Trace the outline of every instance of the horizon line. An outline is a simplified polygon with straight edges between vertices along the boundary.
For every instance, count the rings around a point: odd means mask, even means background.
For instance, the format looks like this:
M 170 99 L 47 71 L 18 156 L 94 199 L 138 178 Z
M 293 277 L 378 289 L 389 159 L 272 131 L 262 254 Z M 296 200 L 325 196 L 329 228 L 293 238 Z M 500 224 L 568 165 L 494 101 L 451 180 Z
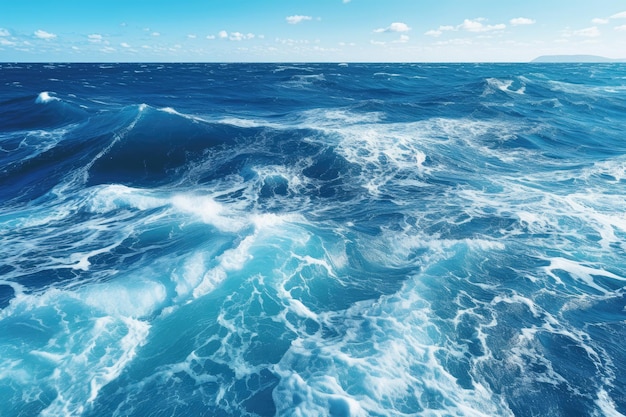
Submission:
M 410 64 L 613 64 L 626 63 L 626 59 L 612 59 L 593 61 L 578 60 L 566 61 L 544 61 L 536 62 L 536 58 L 530 61 L 191 61 L 104 61 L 44 61 L 0 61 L 0 65 L 9 64 L 334 64 L 338 65 L 345 64 L 401 64 L 405 65 Z

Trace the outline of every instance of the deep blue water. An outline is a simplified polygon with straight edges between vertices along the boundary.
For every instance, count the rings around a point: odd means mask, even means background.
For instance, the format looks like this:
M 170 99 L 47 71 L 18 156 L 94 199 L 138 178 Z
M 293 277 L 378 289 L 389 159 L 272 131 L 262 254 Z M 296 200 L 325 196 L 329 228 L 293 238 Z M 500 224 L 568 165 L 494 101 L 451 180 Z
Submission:
M 0 64 L 0 416 L 624 416 L 626 410 L 626 64 L 561 65 L 207 64 L 141 64 L 81 65 Z

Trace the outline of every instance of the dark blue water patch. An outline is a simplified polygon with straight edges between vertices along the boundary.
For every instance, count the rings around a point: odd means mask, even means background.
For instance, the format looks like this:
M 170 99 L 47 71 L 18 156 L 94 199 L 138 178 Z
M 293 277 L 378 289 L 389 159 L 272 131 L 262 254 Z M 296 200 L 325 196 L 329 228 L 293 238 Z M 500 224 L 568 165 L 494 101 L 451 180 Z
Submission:
M 84 121 L 80 125 L 73 127 L 65 132 L 50 133 L 58 136 L 51 145 L 40 151 L 35 139 L 31 139 L 32 145 L 21 145 L 17 152 L 22 152 L 26 156 L 21 159 L 8 158 L 0 161 L 6 164 L 1 167 L 0 176 L 0 196 L 8 200 L 23 201 L 31 201 L 41 197 L 56 186 L 72 178 L 77 173 L 84 170 L 99 153 L 115 140 L 116 131 L 132 120 L 133 114 L 132 108 L 131 111 L 99 115 Z M 83 174 L 79 174 L 78 180 L 84 178 Z M 24 132 L 25 137 L 29 132 Z
M 0 102 L 0 119 L 4 120 L 0 128 L 0 132 L 6 132 L 20 130 L 47 129 L 51 129 L 70 124 L 79 122 L 85 118 L 88 114 L 84 109 L 63 101 L 56 97 L 47 102 L 39 102 L 37 94 L 29 95 Z
M 11 298 L 12 300 L 15 296 L 15 291 L 11 286 L 5 285 L 0 285 L 0 309 L 2 309 L 6 307 L 10 304 Z
M 626 297 L 623 284 L 619 290 L 609 292 L 614 296 L 599 300 L 586 302 L 582 300 L 578 305 L 578 308 L 574 308 L 568 309 L 563 312 L 563 317 L 570 321 L 575 322 L 577 326 L 583 327 L 587 326 L 592 330 L 597 331 L 602 328 L 606 324 L 616 323 L 626 318 L 626 312 L 623 310 L 626 305 Z M 594 279 L 600 278 L 595 275 Z M 572 304 L 576 305 L 575 299 Z
M 16 270 L 15 266 L 6 264 L 1 264 L 0 267 L 0 276 L 7 275 Z
M 104 156 L 98 159 L 90 170 L 89 184 L 116 183 L 138 186 L 156 185 L 168 182 L 177 177 L 178 170 L 199 160 L 207 151 L 216 146 L 235 142 L 242 133 L 240 129 L 224 125 L 199 123 L 178 116 L 163 112 L 149 111 L 133 127 L 131 131 L 123 135 Z
M 511 389 L 510 394 L 506 398 L 514 415 L 519 416 L 539 417 L 548 415 L 558 417 L 581 417 L 588 416 L 593 407 L 593 402 L 588 398 L 563 395 L 567 388 L 562 384 L 555 385 L 538 383 L 531 387 L 526 387 L 532 390 L 530 395 L 525 395 L 523 399 L 520 396 L 521 389 Z

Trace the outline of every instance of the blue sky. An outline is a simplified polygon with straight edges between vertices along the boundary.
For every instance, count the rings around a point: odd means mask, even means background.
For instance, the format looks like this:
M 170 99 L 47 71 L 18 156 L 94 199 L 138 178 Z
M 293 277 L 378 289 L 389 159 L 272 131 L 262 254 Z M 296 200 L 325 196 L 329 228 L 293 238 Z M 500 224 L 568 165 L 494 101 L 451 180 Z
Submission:
M 250 61 L 383 61 L 440 62 L 527 61 L 544 54 L 590 54 L 626 59 L 626 3 L 622 0 L 525 0 L 237 0 L 1 0 L 0 5 L 0 61 L 84 61 L 112 62 L 131 61 L 199 62 Z

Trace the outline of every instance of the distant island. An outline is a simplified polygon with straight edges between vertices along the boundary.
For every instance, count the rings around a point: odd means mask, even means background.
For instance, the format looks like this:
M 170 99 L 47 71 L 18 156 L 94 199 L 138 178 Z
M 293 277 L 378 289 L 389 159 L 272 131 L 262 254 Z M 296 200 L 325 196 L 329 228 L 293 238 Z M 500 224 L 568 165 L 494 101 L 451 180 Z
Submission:
M 531 63 L 601 63 L 622 62 L 626 62 L 626 59 L 613 59 L 600 56 L 590 55 L 544 55 L 536 58 L 531 61 Z

